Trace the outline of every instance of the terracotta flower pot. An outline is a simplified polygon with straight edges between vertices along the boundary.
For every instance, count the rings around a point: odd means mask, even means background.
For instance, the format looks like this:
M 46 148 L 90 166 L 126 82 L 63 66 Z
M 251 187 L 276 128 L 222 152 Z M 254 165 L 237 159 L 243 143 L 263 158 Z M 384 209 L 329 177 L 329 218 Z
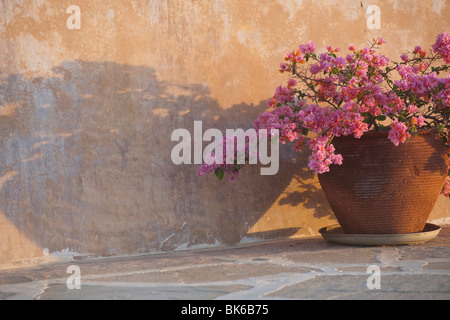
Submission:
M 319 181 L 332 209 L 345 234 L 402 234 L 422 231 L 445 182 L 448 166 L 448 161 L 445 145 L 435 132 L 423 132 L 404 143 L 396 147 L 388 139 L 388 132 L 367 132 L 359 140 L 349 136 L 332 139 L 337 152 L 343 155 L 343 165 L 332 165 L 329 173 L 319 174 Z

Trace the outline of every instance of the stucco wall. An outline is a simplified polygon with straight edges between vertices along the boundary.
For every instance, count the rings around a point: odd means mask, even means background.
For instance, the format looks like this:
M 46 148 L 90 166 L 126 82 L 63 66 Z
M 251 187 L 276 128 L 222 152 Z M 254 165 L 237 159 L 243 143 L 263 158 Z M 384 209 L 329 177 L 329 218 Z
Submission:
M 172 130 L 184 128 L 192 132 L 194 121 L 202 121 L 203 128 L 247 128 L 265 108 L 265 102 L 285 78 L 276 71 L 286 52 L 311 39 L 321 51 L 329 44 L 346 48 L 351 43 L 361 47 L 375 36 L 382 36 L 387 41 L 385 53 L 396 57 L 418 44 L 429 48 L 438 33 L 450 30 L 450 1 L 440 0 L 377 1 L 331 0 L 220 0 L 214 1 L 126 0 L 4 0 L 0 5 L 0 265 L 23 265 L 27 259 L 58 253 L 104 255 L 128 254 L 180 249 L 202 245 L 228 245 L 255 239 L 266 239 L 281 236 L 316 235 L 319 228 L 336 222 L 314 174 L 306 168 L 307 153 L 298 154 L 288 145 L 281 146 L 280 169 L 276 176 L 260 176 L 258 165 L 247 167 L 237 182 L 218 181 L 213 175 L 199 179 L 196 175 L 197 165 L 175 166 L 170 159 L 171 151 L 176 143 L 171 141 Z M 368 29 L 366 13 L 369 4 L 380 7 L 380 29 Z M 430 219 L 445 219 L 450 216 L 447 199 L 440 198 Z M 79 28 L 68 28 L 77 22 L 68 9 L 72 4 L 80 7 Z

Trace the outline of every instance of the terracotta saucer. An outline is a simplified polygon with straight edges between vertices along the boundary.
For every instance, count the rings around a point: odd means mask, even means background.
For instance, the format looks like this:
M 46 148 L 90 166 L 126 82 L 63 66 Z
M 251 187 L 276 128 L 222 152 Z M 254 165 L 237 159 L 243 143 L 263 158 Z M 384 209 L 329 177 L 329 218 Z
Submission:
M 435 238 L 438 235 L 442 228 L 439 226 L 429 223 L 428 222 L 422 232 L 403 234 L 345 234 L 339 224 L 322 228 L 318 231 L 324 239 L 330 242 L 349 245 L 362 246 L 382 246 L 405 245 L 423 243 Z

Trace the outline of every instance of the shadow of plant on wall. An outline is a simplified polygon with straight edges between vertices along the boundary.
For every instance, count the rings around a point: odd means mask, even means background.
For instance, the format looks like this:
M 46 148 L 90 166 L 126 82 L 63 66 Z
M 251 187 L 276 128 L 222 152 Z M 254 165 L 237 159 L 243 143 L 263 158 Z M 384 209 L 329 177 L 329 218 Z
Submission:
M 257 105 L 242 103 L 223 110 L 204 84 L 176 84 L 159 80 L 154 69 L 142 66 L 132 66 L 108 62 L 67 61 L 52 70 L 49 76 L 26 79 L 21 75 L 2 75 L 0 93 L 0 209 L 8 219 L 30 239 L 43 248 L 54 250 L 70 249 L 77 252 L 107 255 L 147 252 L 176 249 L 194 245 L 239 243 L 268 211 L 277 214 L 279 207 L 294 207 L 300 204 L 315 210 L 314 215 L 318 217 L 332 216 L 331 212 L 323 203 L 324 197 L 311 172 L 305 170 L 307 154 L 296 154 L 291 146 L 282 146 L 279 173 L 274 176 L 260 176 L 260 165 L 247 166 L 236 182 L 218 181 L 213 175 L 201 178 L 196 176 L 198 165 L 174 165 L 171 160 L 171 150 L 177 143 L 171 141 L 171 133 L 179 127 L 193 132 L 194 121 L 202 121 L 204 129 L 249 128 L 252 122 L 265 108 L 265 100 Z M 294 221 L 284 234 L 274 223 L 275 235 L 291 235 L 302 227 Z M 261 229 L 254 232 L 257 237 L 269 237 L 274 235 Z M 303 212 L 293 212 L 298 217 Z
M 278 200 L 280 205 L 288 205 L 295 207 L 301 205 L 306 208 L 314 210 L 314 217 L 319 218 L 332 215 L 325 196 L 322 191 L 319 182 L 315 180 L 315 173 L 305 167 L 298 170 L 293 176 L 293 188 L 282 193 L 282 197 Z

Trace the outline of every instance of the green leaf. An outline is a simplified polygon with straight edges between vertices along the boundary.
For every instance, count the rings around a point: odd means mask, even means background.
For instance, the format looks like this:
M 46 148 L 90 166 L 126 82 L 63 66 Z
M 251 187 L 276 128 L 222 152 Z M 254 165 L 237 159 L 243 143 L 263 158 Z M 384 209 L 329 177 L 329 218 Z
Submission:
M 222 180 L 224 176 L 224 171 L 220 168 L 216 168 L 215 173 L 216 177 L 220 180 Z
M 364 118 L 363 123 L 364 123 L 368 124 L 372 122 L 374 118 L 375 117 L 370 114 L 371 113 L 366 112 L 361 114 L 361 115 L 365 117 Z
M 375 118 L 379 121 L 383 121 L 386 120 L 387 117 L 384 115 L 379 115 Z

